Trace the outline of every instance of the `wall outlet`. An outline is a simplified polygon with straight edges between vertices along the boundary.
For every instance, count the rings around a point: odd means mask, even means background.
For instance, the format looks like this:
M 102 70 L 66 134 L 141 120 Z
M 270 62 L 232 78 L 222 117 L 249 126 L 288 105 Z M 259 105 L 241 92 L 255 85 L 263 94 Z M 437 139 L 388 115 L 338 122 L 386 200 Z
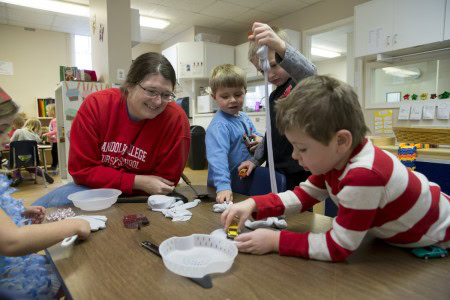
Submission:
M 125 80 L 125 73 L 124 69 L 117 69 L 117 80 Z

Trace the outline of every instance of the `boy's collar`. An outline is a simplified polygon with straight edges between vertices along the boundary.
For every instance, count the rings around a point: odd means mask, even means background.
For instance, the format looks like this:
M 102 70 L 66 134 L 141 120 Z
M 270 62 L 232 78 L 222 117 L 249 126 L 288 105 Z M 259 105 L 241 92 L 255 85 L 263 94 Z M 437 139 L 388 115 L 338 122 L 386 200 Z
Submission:
M 368 139 L 367 138 L 363 138 L 365 139 L 358 145 L 357 145 L 350 156 L 349 160 L 350 160 L 354 157 L 361 152 L 361 151 L 368 142 Z

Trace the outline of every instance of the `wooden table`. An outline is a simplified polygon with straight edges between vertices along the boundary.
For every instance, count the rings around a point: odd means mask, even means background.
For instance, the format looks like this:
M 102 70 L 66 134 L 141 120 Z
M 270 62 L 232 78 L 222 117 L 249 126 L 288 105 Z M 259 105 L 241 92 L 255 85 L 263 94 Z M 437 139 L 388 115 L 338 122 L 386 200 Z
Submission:
M 450 258 L 424 260 L 416 258 L 407 250 L 390 246 L 381 241 L 369 237 L 365 239 L 361 247 L 344 262 L 338 263 L 323 262 L 291 257 L 282 257 L 277 254 L 259 256 L 255 255 L 239 254 L 230 270 L 226 274 L 212 274 L 213 289 L 204 289 L 187 279 L 171 272 L 164 267 L 162 259 L 140 246 L 140 241 L 149 240 L 158 245 L 168 238 L 174 236 L 185 236 L 195 233 L 207 234 L 220 227 L 220 214 L 212 212 L 213 202 L 204 202 L 192 210 L 193 216 L 191 220 L 186 222 L 174 222 L 164 217 L 161 213 L 148 210 L 147 204 L 116 204 L 108 209 L 94 214 L 103 214 L 108 217 L 107 228 L 91 235 L 88 240 L 76 243 L 69 258 L 55 261 L 56 267 L 71 295 L 75 299 L 201 299 L 393 299 L 450 299 Z M 295 231 L 323 232 L 330 228 L 332 219 L 324 216 L 307 212 L 300 215 L 287 218 L 289 229 Z M 150 221 L 150 225 L 141 229 L 124 229 L 122 222 L 122 216 L 137 213 L 145 214 Z M 176 189 L 192 200 L 194 194 L 186 187 Z M 205 192 L 206 187 L 196 186 L 200 193 Z M 235 199 L 246 199 L 241 195 L 236 195 Z

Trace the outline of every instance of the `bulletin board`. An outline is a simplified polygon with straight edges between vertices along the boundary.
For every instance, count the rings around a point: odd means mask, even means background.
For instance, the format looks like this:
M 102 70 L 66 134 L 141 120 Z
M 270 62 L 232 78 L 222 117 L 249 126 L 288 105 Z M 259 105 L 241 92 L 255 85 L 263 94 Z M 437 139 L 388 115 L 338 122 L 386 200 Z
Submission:
M 393 119 L 393 115 L 392 110 L 380 110 L 374 112 L 374 124 L 375 134 L 393 134 L 392 125 Z

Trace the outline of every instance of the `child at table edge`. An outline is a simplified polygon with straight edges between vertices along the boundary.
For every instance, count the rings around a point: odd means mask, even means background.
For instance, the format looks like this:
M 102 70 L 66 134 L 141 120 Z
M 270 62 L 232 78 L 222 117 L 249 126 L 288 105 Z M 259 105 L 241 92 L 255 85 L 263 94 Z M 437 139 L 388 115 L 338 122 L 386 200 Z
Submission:
M 434 245 L 444 248 L 450 248 L 450 197 L 442 192 L 439 186 L 428 181 L 424 175 L 408 169 L 393 155 L 374 146 L 365 136 L 368 129 L 365 124 L 362 110 L 355 93 L 349 85 L 327 76 L 315 76 L 303 80 L 284 101 L 277 103 L 276 108 L 278 128 L 294 146 L 292 157 L 313 174 L 293 190 L 282 193 L 256 196 L 231 206 L 220 216 L 226 230 L 233 219 L 238 216 L 240 229 L 247 218 L 261 219 L 273 216 L 297 214 L 330 197 L 339 207 L 337 216 L 333 219 L 332 228 L 325 233 L 278 231 L 259 229 L 250 233 L 242 234 L 235 239 L 238 249 L 243 252 L 262 254 L 275 251 L 282 255 L 294 256 L 325 261 L 343 261 L 359 246 L 364 237 L 369 231 L 376 237 L 396 246 L 410 248 Z
M 43 221 L 45 214 L 45 208 L 37 206 L 24 207 L 23 202 L 10 197 L 15 190 L 9 187 L 9 182 L 5 175 L 0 175 L 0 220 L 0 268 L 0 292 L 18 293 L 14 295 L 21 299 L 54 297 L 60 285 L 59 281 L 51 269 L 45 257 L 32 253 L 47 248 L 68 237 L 76 234 L 83 239 L 89 237 L 91 229 L 88 222 L 81 219 L 73 219 L 44 224 L 39 224 Z M 0 86 L 0 149 L 10 142 L 7 132 L 19 108 L 7 93 Z

